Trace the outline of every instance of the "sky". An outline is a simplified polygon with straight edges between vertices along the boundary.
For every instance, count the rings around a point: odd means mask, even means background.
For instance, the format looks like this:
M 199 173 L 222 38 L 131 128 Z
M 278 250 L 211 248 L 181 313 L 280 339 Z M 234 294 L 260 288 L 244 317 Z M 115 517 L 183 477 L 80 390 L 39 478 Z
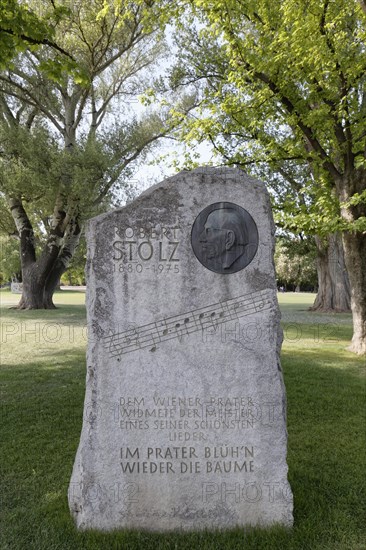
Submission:
M 170 166 L 174 159 L 183 163 L 184 146 L 170 139 L 163 139 L 158 141 L 158 146 L 149 154 L 147 160 L 136 172 L 133 179 L 138 189 L 139 194 L 151 186 L 161 181 L 167 177 L 174 175 L 178 170 L 174 167 Z M 150 68 L 147 71 L 147 76 L 154 78 L 163 77 L 167 75 L 169 69 L 176 60 L 177 48 L 174 42 L 174 29 L 172 25 L 168 25 L 165 31 L 165 39 L 168 45 L 168 53 L 163 59 L 159 58 L 158 64 L 154 66 L 154 74 L 149 74 Z M 191 148 L 199 155 L 200 165 L 204 165 L 212 162 L 211 144 L 207 142 Z M 136 98 L 131 101 L 129 106 L 133 114 L 140 116 L 144 113 L 145 109 L 140 100 Z

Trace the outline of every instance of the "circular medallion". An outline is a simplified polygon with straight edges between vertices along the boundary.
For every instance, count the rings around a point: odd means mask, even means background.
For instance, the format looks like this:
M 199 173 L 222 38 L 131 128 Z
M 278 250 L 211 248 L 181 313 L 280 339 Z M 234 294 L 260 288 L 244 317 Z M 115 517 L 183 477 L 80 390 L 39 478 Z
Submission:
M 191 243 L 195 255 L 202 265 L 211 271 L 222 274 L 231 274 L 241 270 L 248 266 L 255 256 L 258 246 L 258 230 L 255 222 L 250 214 L 243 208 L 233 203 L 227 202 L 219 202 L 210 205 L 200 212 L 193 224 L 191 235 Z

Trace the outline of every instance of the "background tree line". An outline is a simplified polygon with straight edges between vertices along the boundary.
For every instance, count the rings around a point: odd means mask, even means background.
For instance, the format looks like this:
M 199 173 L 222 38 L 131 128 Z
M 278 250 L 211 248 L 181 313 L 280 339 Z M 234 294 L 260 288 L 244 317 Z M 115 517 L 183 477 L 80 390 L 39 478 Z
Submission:
M 0 79 L 1 151 L 1 205 L 13 219 L 12 233 L 20 240 L 24 291 L 19 307 L 52 307 L 52 291 L 76 250 L 85 219 L 110 206 L 114 195 L 120 197 L 138 161 L 142 161 L 150 148 L 166 135 L 186 144 L 188 153 L 198 142 L 210 142 L 218 163 L 238 166 L 266 181 L 271 192 L 277 223 L 285 230 L 311 237 L 317 248 L 319 292 L 315 308 L 346 310 L 351 303 L 354 326 L 352 349 L 358 353 L 366 353 L 366 138 L 365 125 L 366 103 L 365 76 L 366 6 L 362 0 L 303 0 L 295 3 L 289 0 L 227 0 L 223 2 L 200 0 L 113 2 L 53 2 L 45 1 L 24 5 L 8 1 L 0 13 L 3 50 Z M 146 110 L 140 118 L 129 117 L 128 99 L 144 92 Z M 164 30 L 174 24 L 170 39 L 176 41 L 165 71 L 161 70 L 165 49 Z

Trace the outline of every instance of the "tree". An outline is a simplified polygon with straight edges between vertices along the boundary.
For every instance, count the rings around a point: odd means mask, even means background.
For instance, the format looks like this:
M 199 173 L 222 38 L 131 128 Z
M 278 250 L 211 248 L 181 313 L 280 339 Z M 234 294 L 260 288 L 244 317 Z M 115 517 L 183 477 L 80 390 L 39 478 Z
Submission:
M 348 312 L 351 308 L 351 294 L 348 273 L 345 264 L 342 240 L 339 233 L 334 233 L 322 237 L 315 235 L 315 239 L 317 250 L 317 254 L 318 292 L 313 305 L 309 310 L 316 311 Z
M 55 29 L 62 20 L 68 17 L 69 11 L 64 5 L 56 6 L 54 2 L 44 3 L 42 16 L 38 15 L 25 3 L 20 3 L 16 0 L 2 0 L 0 7 L 0 68 L 6 68 L 18 51 L 23 51 L 30 46 L 37 47 L 35 46 L 46 45 L 53 49 L 53 51 L 62 55 L 57 61 L 70 69 L 78 69 L 71 54 L 67 52 L 54 41 Z
M 79 245 L 70 263 L 69 267 L 66 273 L 62 276 L 61 280 L 61 284 L 68 285 L 85 285 L 85 275 L 86 253 L 86 243 L 85 238 L 82 237 L 80 241 Z
M 0 236 L 0 284 L 6 283 L 12 280 L 19 282 L 21 282 L 21 270 L 19 252 L 18 246 L 17 242 L 9 237 L 4 236 Z
M 307 290 L 313 289 L 317 283 L 317 275 L 315 257 L 316 259 L 316 248 L 313 239 L 305 239 L 301 234 L 297 237 L 283 236 L 279 237 L 276 243 L 275 262 L 277 281 L 279 286 L 292 286 L 294 290 L 305 286 Z
M 236 151 L 227 158 L 228 163 L 246 166 L 262 162 L 274 170 L 291 173 L 294 166 L 303 168 L 310 175 L 300 186 L 302 191 L 314 197 L 310 218 L 307 209 L 300 205 L 287 221 L 288 228 L 309 227 L 319 235 L 341 232 L 350 284 L 353 327 L 352 352 L 366 354 L 366 138 L 365 126 L 366 104 L 365 53 L 366 41 L 366 4 L 362 1 L 350 0 L 303 0 L 296 2 L 289 0 L 228 0 L 224 3 L 210 0 L 198 0 L 191 2 L 180 1 L 179 7 L 185 10 L 179 27 L 187 28 L 187 10 L 192 5 L 192 21 L 196 18 L 200 24 L 195 41 L 186 39 L 181 64 L 172 76 L 173 85 L 202 81 L 201 116 L 187 121 L 186 139 L 209 139 L 218 152 L 225 158 L 227 146 L 236 143 Z
M 307 185 L 307 181 L 311 176 L 305 166 L 288 166 L 284 169 L 283 163 L 277 166 L 277 172 L 265 166 L 257 167 L 253 170 L 267 185 L 271 194 L 274 212 L 275 222 L 282 228 L 289 226 L 301 232 L 305 229 L 308 235 L 314 235 L 314 239 L 304 241 L 314 243 L 317 254 L 318 291 L 313 305 L 310 309 L 315 311 L 350 312 L 350 301 L 351 297 L 348 274 L 345 265 L 342 240 L 340 233 L 326 233 L 314 234 L 316 228 L 310 226 L 314 219 L 313 214 L 317 207 L 318 195 L 312 191 L 311 186 Z M 293 218 L 296 213 L 303 221 L 298 220 L 294 225 Z
M 126 3 L 121 5 L 118 13 L 102 12 L 103 0 L 90 2 L 83 0 L 76 3 L 66 1 L 61 4 L 69 10 L 69 17 L 59 23 L 55 31 L 55 42 L 76 61 L 79 70 L 75 73 L 65 71 L 64 65 L 59 63 L 55 48 L 46 43 L 36 50 L 27 50 L 14 59 L 11 67 L 0 74 L 0 112 L 2 135 L 1 191 L 6 199 L 15 223 L 20 240 L 23 281 L 23 293 L 18 308 L 54 308 L 52 297 L 61 275 L 65 272 L 79 242 L 84 220 L 98 208 L 114 190 L 122 189 L 131 176 L 135 164 L 157 140 L 167 134 L 171 126 L 167 112 L 155 113 L 151 111 L 139 118 L 130 116 L 128 100 L 142 91 L 146 85 L 145 68 L 151 67 L 162 52 L 162 42 L 155 39 L 157 27 L 151 24 L 145 29 L 147 7 Z M 44 245 L 39 256 L 35 246 L 35 231 L 29 211 L 36 209 L 43 233 Z M 118 98 L 120 116 L 112 120 L 110 113 Z

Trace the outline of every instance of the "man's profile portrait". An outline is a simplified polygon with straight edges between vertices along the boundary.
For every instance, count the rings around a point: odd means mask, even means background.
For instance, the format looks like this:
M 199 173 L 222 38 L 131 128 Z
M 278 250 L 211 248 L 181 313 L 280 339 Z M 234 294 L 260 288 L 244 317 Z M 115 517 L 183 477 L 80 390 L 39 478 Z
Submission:
M 208 269 L 217 273 L 228 274 L 241 270 L 251 262 L 256 252 L 258 245 L 258 232 L 255 222 L 248 212 L 239 206 L 232 203 L 223 202 L 213 204 L 204 209 L 197 217 L 193 225 L 191 241 L 194 252 L 199 261 Z

